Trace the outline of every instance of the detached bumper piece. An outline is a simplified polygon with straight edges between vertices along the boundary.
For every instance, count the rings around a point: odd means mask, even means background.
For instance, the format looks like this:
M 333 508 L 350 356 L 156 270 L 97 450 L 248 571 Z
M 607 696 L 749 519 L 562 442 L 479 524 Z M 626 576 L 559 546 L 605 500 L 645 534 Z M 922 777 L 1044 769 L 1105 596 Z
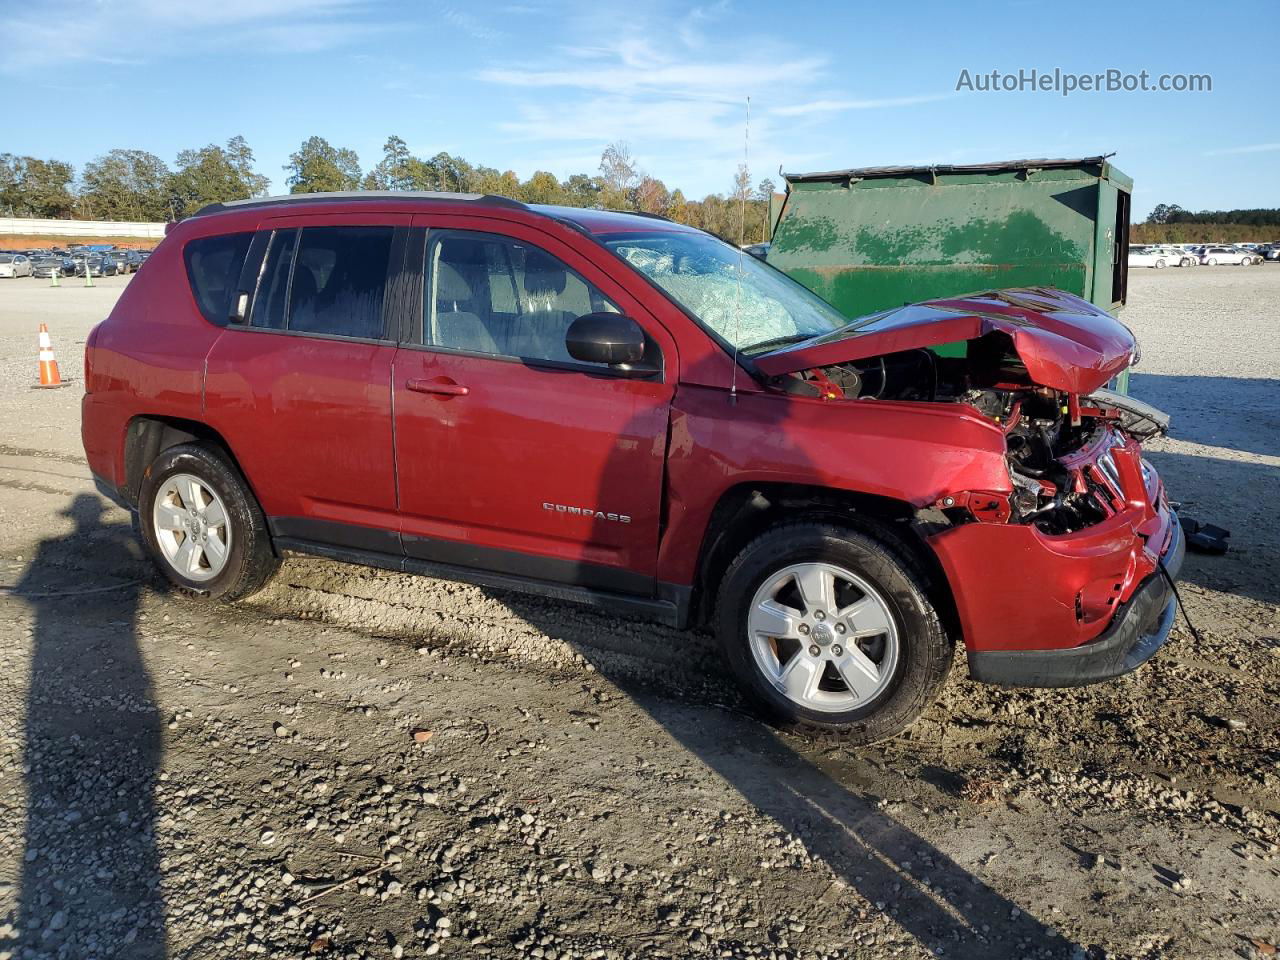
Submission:
M 1166 577 L 1158 569 L 1146 579 L 1120 608 L 1108 628 L 1094 640 L 1077 647 L 1057 650 L 972 651 L 967 654 L 970 676 L 977 681 L 1004 686 L 1041 687 L 1081 686 L 1115 678 L 1133 671 L 1153 657 L 1168 639 L 1176 614 L 1176 598 Z M 1170 578 L 1176 578 L 1185 555 L 1186 541 L 1180 525 L 1175 522 L 1172 526 L 1172 537 L 1161 561 Z
M 1225 554 L 1229 548 L 1230 531 L 1216 525 L 1203 523 L 1193 518 L 1184 516 L 1180 518 L 1182 530 L 1186 537 L 1188 549 L 1197 552 L 1215 555 Z

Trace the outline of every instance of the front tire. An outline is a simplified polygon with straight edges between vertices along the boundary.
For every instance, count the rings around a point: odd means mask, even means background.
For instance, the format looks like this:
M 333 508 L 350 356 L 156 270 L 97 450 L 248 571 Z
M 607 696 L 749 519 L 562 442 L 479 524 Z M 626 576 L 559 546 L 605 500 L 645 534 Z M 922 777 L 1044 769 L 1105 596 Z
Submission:
M 838 732 L 852 744 L 866 744 L 893 737 L 907 728 L 933 702 L 950 668 L 955 648 L 926 592 L 925 579 L 903 544 L 885 530 L 858 530 L 834 523 L 800 522 L 774 527 L 744 548 L 725 573 L 718 593 L 716 627 L 721 647 L 737 680 L 752 701 L 785 726 L 800 726 Z
M 138 516 L 144 543 L 161 572 L 177 587 L 187 594 L 232 600 L 247 596 L 262 588 L 278 567 L 260 506 L 239 473 L 220 452 L 202 444 L 188 443 L 167 449 L 146 469 L 141 482 Z
M 1166 265 L 1166 261 L 1162 259 L 1158 259 L 1154 266 L 1158 269 L 1163 269 Z

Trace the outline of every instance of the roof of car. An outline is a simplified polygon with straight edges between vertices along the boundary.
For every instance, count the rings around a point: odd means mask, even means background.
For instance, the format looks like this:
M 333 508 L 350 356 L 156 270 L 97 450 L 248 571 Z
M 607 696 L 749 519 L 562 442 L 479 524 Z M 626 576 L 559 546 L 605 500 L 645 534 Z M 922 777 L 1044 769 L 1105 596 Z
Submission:
M 352 191 L 296 194 L 238 200 L 208 204 L 187 219 L 260 208 L 287 207 L 329 203 L 370 202 L 393 202 L 406 205 L 467 204 L 523 211 L 568 222 L 589 233 L 613 233 L 655 228 L 661 223 L 663 229 L 678 230 L 692 229 L 654 214 L 539 204 L 528 204 L 505 197 L 484 194 L 419 191 Z

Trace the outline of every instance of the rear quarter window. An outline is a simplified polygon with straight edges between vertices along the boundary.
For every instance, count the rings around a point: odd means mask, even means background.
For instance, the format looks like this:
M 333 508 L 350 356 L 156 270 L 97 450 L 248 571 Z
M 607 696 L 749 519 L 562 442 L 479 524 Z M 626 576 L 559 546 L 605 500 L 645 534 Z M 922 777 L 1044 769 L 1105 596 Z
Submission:
M 211 323 L 221 326 L 227 323 L 232 298 L 236 289 L 253 233 L 247 232 L 193 239 L 185 245 L 184 256 L 188 277 L 194 298 L 204 318 Z

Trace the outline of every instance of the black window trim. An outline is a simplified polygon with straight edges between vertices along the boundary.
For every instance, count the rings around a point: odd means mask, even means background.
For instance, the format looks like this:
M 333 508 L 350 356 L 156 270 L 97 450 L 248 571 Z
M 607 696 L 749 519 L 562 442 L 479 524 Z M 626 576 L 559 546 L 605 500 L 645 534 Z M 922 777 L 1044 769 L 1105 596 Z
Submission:
M 311 224 L 263 226 L 256 231 L 247 254 L 238 292 L 249 290 L 245 281 L 252 280 L 250 301 L 244 323 L 226 323 L 226 328 L 252 333 L 278 335 L 375 345 L 400 345 L 397 333 L 404 325 L 397 315 L 402 309 L 401 298 L 393 295 L 402 289 L 406 253 L 410 245 L 408 241 L 409 226 L 396 224 L 322 223 Z M 299 235 L 293 249 L 285 295 L 287 305 L 291 295 L 294 270 L 303 230 L 362 226 L 375 227 L 390 227 L 393 231 L 384 286 L 382 309 L 382 337 L 371 338 L 258 326 L 253 326 L 252 319 L 262 291 L 261 286 L 270 248 L 277 235 L 286 231 L 296 231 Z M 258 236 L 266 237 L 259 248 Z M 253 263 L 255 254 L 260 258 Z
M 405 276 L 411 279 L 417 302 L 404 318 L 400 348 L 422 352 L 505 362 L 538 369 L 584 374 L 612 379 L 628 379 L 665 384 L 667 378 L 666 357 L 660 343 L 645 331 L 657 355 L 656 369 L 651 375 L 637 376 L 635 372 L 613 369 L 607 365 L 570 361 L 561 361 L 466 350 L 425 343 L 425 311 L 427 304 L 426 292 L 429 281 L 428 256 L 435 235 L 457 233 L 488 238 L 509 243 L 521 243 L 535 248 L 556 261 L 590 288 L 597 286 L 542 245 L 524 239 L 490 231 L 455 227 L 432 227 L 416 226 L 411 229 L 415 235 L 407 244 Z

